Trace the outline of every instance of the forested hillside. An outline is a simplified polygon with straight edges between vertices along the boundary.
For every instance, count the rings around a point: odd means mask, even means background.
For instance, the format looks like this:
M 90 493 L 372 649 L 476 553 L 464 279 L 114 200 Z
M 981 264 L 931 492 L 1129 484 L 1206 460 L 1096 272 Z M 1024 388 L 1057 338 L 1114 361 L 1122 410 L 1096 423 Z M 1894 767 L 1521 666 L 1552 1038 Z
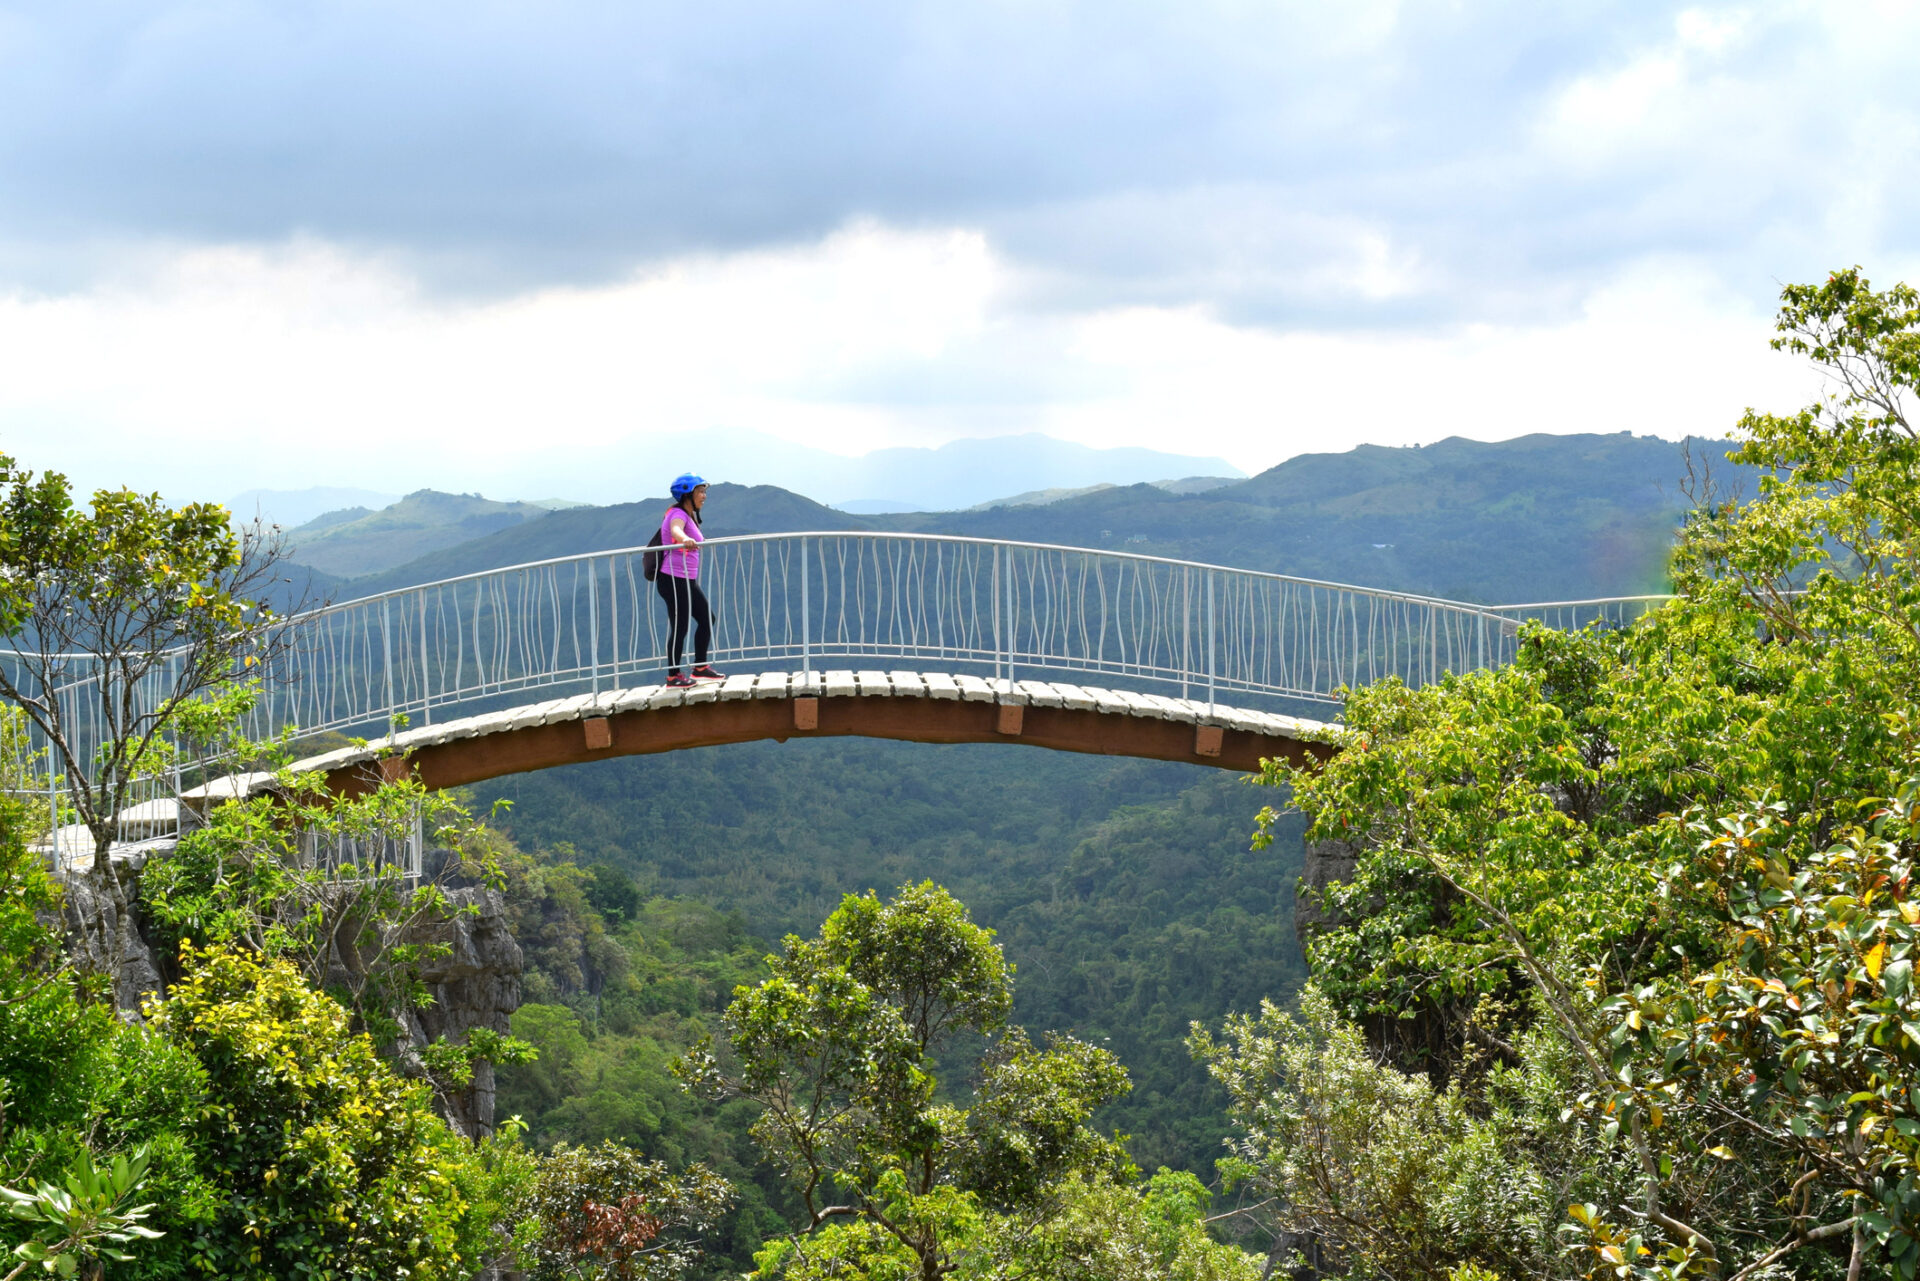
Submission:
M 1052 503 L 898 515 L 850 515 L 773 486 L 714 485 L 707 513 L 708 535 L 875 529 L 1007 538 L 1153 554 L 1489 603 L 1631 594 L 1663 590 L 1666 551 L 1686 509 L 1690 451 L 1721 486 L 1752 488 L 1750 471 L 1727 464 L 1715 442 L 1675 442 L 1622 435 L 1531 436 L 1492 444 L 1453 438 L 1422 448 L 1361 447 L 1343 454 L 1301 455 L 1251 478 L 1189 493 L 1145 484 L 1109 488 Z M 553 557 L 645 544 L 668 500 L 564 510 L 451 545 L 381 572 L 323 585 L 337 600 L 465 573 Z
M 362 576 L 393 568 L 433 551 L 481 538 L 495 531 L 545 516 L 553 504 L 490 501 L 477 495 L 420 490 L 376 512 L 359 506 L 328 512 L 287 532 L 299 562 L 338 578 Z
M 1188 1023 L 1294 994 L 1305 973 L 1292 925 L 1292 895 L 1303 852 L 1292 828 L 1266 850 L 1250 850 L 1255 813 L 1272 798 L 1208 769 L 1052 754 L 1024 748 L 820 740 L 755 744 L 619 760 L 503 779 L 475 790 L 476 801 L 513 800 L 503 825 L 525 849 L 619 868 L 652 895 L 678 896 L 735 915 L 744 931 L 767 945 L 822 920 L 843 894 L 930 879 L 951 889 L 1002 939 L 1020 972 L 1016 1016 L 1024 1024 L 1104 1038 L 1135 1074 L 1136 1088 L 1103 1116 L 1134 1139 L 1143 1163 L 1210 1172 L 1224 1120 L 1225 1095 L 1189 1057 L 1180 1039 Z M 1375 449 L 1297 458 L 1250 480 L 1187 496 L 1141 485 L 1038 506 L 920 516 L 849 516 L 773 487 L 714 486 L 707 526 L 715 534 L 835 528 L 900 528 L 1114 547 L 1492 600 L 1579 596 L 1656 589 L 1684 502 L 1685 450 L 1671 442 L 1623 436 L 1533 437 L 1489 446 L 1455 439 L 1423 449 Z M 638 545 L 653 533 L 659 502 L 560 511 L 349 585 L 367 591 L 588 549 Z M 581 1035 L 594 1036 L 592 1012 L 582 1008 Z
M 1225 1098 L 1193 1065 L 1180 1044 L 1188 1021 L 1293 993 L 1305 975 L 1291 916 L 1302 851 L 1295 833 L 1256 853 L 1249 848 L 1257 810 L 1272 799 L 1235 776 L 1208 769 L 985 745 L 930 746 L 849 739 L 742 745 L 620 760 L 505 779 L 475 789 L 476 798 L 515 801 L 503 825 L 526 849 L 568 850 L 579 864 L 607 863 L 634 877 L 647 895 L 681 896 L 738 916 L 746 930 L 770 943 L 822 920 L 844 894 L 930 879 L 951 889 L 1001 940 L 1019 971 L 1015 1020 L 1036 1029 L 1071 1030 L 1110 1046 L 1135 1074 L 1136 1089 L 1105 1118 L 1133 1136 L 1140 1161 L 1207 1172 L 1216 1153 Z
M 1452 438 L 1423 448 L 1360 447 L 1345 454 L 1302 454 L 1248 480 L 1189 495 L 1140 486 L 1109 490 L 1042 507 L 871 518 L 879 526 L 1119 549 L 1488 603 L 1638 594 L 1665 590 L 1665 559 L 1677 523 L 1691 504 L 1684 491 L 1688 444 L 1622 435 L 1530 436 L 1492 444 Z M 1724 447 L 1696 442 L 1690 447 L 1715 465 L 1716 478 L 1732 481 L 1741 474 L 1723 461 Z
M 943 746 L 827 739 L 700 749 L 498 779 L 449 802 L 402 778 L 343 805 L 282 776 L 302 823 L 332 834 L 398 830 L 424 804 L 441 848 L 426 882 L 307 861 L 269 799 L 224 808 L 140 879 L 140 904 L 173 986 L 148 1028 L 104 1037 L 111 1018 L 84 983 L 36 979 L 52 890 L 27 859 L 20 811 L 0 806 L 0 885 L 17 878 L 6 926 L 28 942 L 0 979 L 98 1040 L 73 1048 L 51 1020 L 20 1040 L 38 1073 L 0 1158 L 30 1172 L 46 1148 L 122 1206 L 144 1180 L 164 1195 L 140 1276 L 177 1276 L 193 1257 L 291 1266 L 317 1250 L 371 1276 L 393 1259 L 437 1259 L 467 1275 L 488 1251 L 512 1250 L 543 1278 L 577 1275 L 582 1251 L 664 1248 L 648 1275 L 796 1277 L 943 1273 L 944 1258 L 992 1259 L 993 1276 L 1052 1276 L 1053 1260 L 1097 1253 L 1157 1275 L 1248 1280 L 1297 1223 L 1361 1258 L 1277 1149 L 1293 1112 L 1406 1126 L 1415 1155 L 1455 1152 L 1402 1193 L 1379 1194 L 1411 1156 L 1398 1139 L 1327 1134 L 1314 1142 L 1362 1145 L 1385 1174 L 1343 1176 L 1386 1222 L 1405 1204 L 1427 1218 L 1391 1229 L 1437 1260 L 1533 1260 L 1557 1234 L 1552 1207 L 1524 1187 L 1496 1194 L 1477 1185 L 1489 1160 L 1619 1197 L 1622 1175 L 1569 1137 L 1564 1057 L 1526 1004 L 1509 938 L 1476 934 L 1398 854 L 1371 862 L 1314 943 L 1322 987 L 1312 989 L 1294 927 L 1305 818 L 1276 810 L 1297 787 L 1323 836 L 1375 833 L 1403 777 L 1420 781 L 1418 822 L 1446 826 L 1444 791 L 1481 777 L 1454 749 L 1556 725 L 1589 726 L 1588 698 L 1616 699 L 1653 737 L 1626 757 L 1590 740 L 1519 769 L 1521 795 L 1610 813 L 1585 771 L 1668 778 L 1661 718 L 1634 703 L 1645 680 L 1673 681 L 1673 657 L 1635 666 L 1652 629 L 1528 643 L 1514 670 L 1406 694 L 1390 686 L 1354 695 L 1369 747 L 1316 774 L 1250 780 L 1203 767 L 1057 754 L 1013 744 Z M 949 514 L 949 528 L 1244 559 L 1291 557 L 1302 545 L 1261 541 L 1275 530 L 1318 531 L 1327 563 L 1397 548 L 1359 542 L 1384 530 L 1498 596 L 1579 594 L 1624 585 L 1678 519 L 1644 468 L 1679 451 L 1626 437 L 1355 453 L 1192 495 L 1110 489 L 1049 505 Z M 363 1230 L 352 1214 L 403 1195 L 397 1184 L 346 1180 L 322 1203 L 275 1183 L 321 1148 L 239 1150 L 207 1117 L 247 1116 L 242 1133 L 277 1134 L 282 1109 L 351 1129 L 360 1097 L 378 1097 L 391 1125 L 354 1131 L 356 1170 L 398 1159 L 436 1194 Z M 433 964 L 466 964 L 439 936 L 490 888 L 527 965 L 518 1009 L 450 1036 L 429 1033 Z M 656 506 L 558 512 L 443 550 L 385 577 L 393 582 L 644 538 Z M 800 529 L 849 520 L 783 490 L 717 488 L 740 525 Z M 177 516 L 107 503 L 92 517 L 41 495 L 71 521 L 133 519 L 150 539 L 188 519 L 216 566 L 233 531 L 217 508 Z M 1670 616 L 1738 650 L 1761 633 L 1708 599 Z M 1594 895 L 1645 886 L 1590 887 L 1559 870 L 1603 950 L 1624 947 Z M 1233 1228 L 1204 1226 L 1223 1168 L 1255 1199 Z M 1178 547 L 1084 523 L 1175 511 Z M 1720 525 L 1690 525 L 1686 571 L 1700 594 Z M 177 554 L 158 572 L 170 609 L 232 609 L 219 591 L 170 592 Z M 1763 753 L 1821 699 L 1809 685 L 1754 742 Z M 473 1120 L 483 1067 L 510 1122 L 491 1137 Z M 1756 661 L 1800 662 L 1783 650 L 1748 656 L 1710 707 L 1733 708 Z M 272 1256 L 253 1260 L 242 1206 L 268 1205 Z M 1509 835 L 1542 868 L 1556 847 L 1545 819 Z M 92 1134 L 147 1163 L 90 1174 Z M 250 1095 L 234 1054 L 271 1063 L 275 1094 Z M 194 712 L 195 734 L 240 714 L 244 693 Z M 153 1055 L 175 1074 L 150 1106 L 142 1084 Z M 1537 810 L 1510 797 L 1481 817 L 1496 825 Z M 1603 1249 L 1615 1222 L 1596 1208 L 1582 1224 Z M 1437 1100 L 1429 1080 L 1484 1093 Z M 82 530 L 62 545 L 117 547 Z M 119 882 L 88 878 L 96 905 Z M 838 1258 L 888 1261 L 847 1274 Z M 325 1221 L 309 1246 L 299 1216 Z

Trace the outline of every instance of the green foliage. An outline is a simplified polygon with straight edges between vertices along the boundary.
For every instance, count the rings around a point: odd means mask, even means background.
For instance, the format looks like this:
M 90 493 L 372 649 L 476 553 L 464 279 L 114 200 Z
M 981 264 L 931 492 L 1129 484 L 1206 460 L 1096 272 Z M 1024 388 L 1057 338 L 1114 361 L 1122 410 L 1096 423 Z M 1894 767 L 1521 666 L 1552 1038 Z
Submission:
M 146 1025 L 121 1024 L 107 1005 L 89 1002 L 66 974 L 33 912 L 52 893 L 38 864 L 23 853 L 8 811 L 0 811 L 0 879 L 8 888 L 0 907 L 0 1087 L 6 1106 L 0 1146 L 0 1183 L 52 1183 L 51 1172 L 103 1169 L 123 1193 L 115 1153 L 141 1152 L 150 1226 L 165 1235 L 145 1242 L 114 1274 L 137 1278 L 280 1277 L 304 1268 L 332 1277 L 455 1276 L 498 1242 L 458 1189 L 487 1187 L 480 1158 L 454 1139 L 434 1113 L 423 1085 L 403 1081 L 350 1027 L 347 1011 L 306 984 L 292 965 L 226 949 L 188 950 L 186 976 L 166 1001 L 150 1006 Z M 121 1232 L 106 1212 L 126 1198 L 82 1187 L 74 1213 Z M 32 1238 L 55 1247 L 41 1222 Z M 28 1244 L 12 1229 L 9 1243 Z
M 739 917 L 696 902 L 658 897 L 644 901 L 623 926 L 611 927 L 583 893 L 591 883 L 576 867 L 553 856 L 529 857 L 495 833 L 491 852 L 504 872 L 505 907 L 528 960 L 524 988 L 531 997 L 512 1016 L 513 1036 L 537 1048 L 538 1059 L 500 1067 L 496 1110 L 525 1117 L 535 1145 L 593 1145 L 609 1140 L 635 1145 L 676 1171 L 703 1162 L 734 1184 L 738 1204 L 705 1242 L 710 1257 L 695 1267 L 700 1276 L 749 1267 L 753 1250 L 788 1229 L 793 1199 L 775 1171 L 760 1161 L 748 1131 L 755 1109 L 741 1101 L 717 1104 L 687 1095 L 671 1071 L 674 1059 L 721 1029 L 720 1016 L 734 987 L 764 978 L 764 945 L 745 931 Z
M 24 711 L 47 734 L 55 757 L 48 765 L 63 777 L 79 817 L 101 845 L 136 776 L 157 771 L 167 760 L 166 732 L 178 708 L 272 652 L 274 613 L 262 598 L 272 585 L 279 549 L 276 539 L 257 530 L 236 531 L 225 508 L 204 502 L 173 508 L 157 495 L 105 489 L 76 505 L 65 477 L 51 472 L 37 478 L 0 455 L 0 634 L 22 638 L 20 660 L 0 672 L 0 696 Z M 75 653 L 94 657 L 85 674 L 98 677 L 101 740 L 90 756 L 75 738 L 53 691 L 73 679 Z M 148 698 L 128 697 L 142 685 Z
M 33 1268 L 63 1278 L 86 1268 L 90 1275 L 97 1274 L 100 1260 L 129 1261 L 133 1257 L 118 1248 L 138 1240 L 153 1240 L 163 1235 L 139 1222 L 153 1208 L 151 1204 L 127 1205 L 146 1180 L 148 1157 L 144 1151 L 118 1156 L 98 1167 L 86 1149 L 81 1149 L 62 1182 L 39 1182 L 28 1192 L 0 1186 L 0 1202 L 11 1217 L 31 1225 L 33 1235 L 13 1249 L 12 1256 L 19 1261 L 2 1279 L 10 1281 Z
M 1130 1186 L 1110 1180 L 1071 1175 L 1055 1188 L 1053 1213 L 1026 1233 L 1013 1233 L 985 1253 L 985 1267 L 960 1274 L 1029 1279 L 1036 1281 L 1253 1281 L 1263 1275 L 1257 1259 L 1211 1238 L 1204 1223 L 1212 1196 L 1193 1174 L 1163 1168 L 1143 1186 Z
M 1548 1038 L 1566 1066 L 1567 1129 L 1544 1130 L 1516 1163 L 1572 1192 L 1571 1255 L 1596 1275 L 1667 1277 L 1826 1267 L 1828 1241 L 1863 1265 L 1913 1275 L 1908 1150 L 1920 1127 L 1907 1110 L 1906 953 L 1907 801 L 1871 802 L 1863 822 L 1858 798 L 1895 795 L 1920 758 L 1911 701 L 1920 683 L 1920 583 L 1910 550 L 1920 526 L 1920 449 L 1908 410 L 1920 371 L 1920 305 L 1905 286 L 1875 294 L 1856 271 L 1784 291 L 1778 346 L 1813 357 L 1835 381 L 1834 395 L 1794 416 L 1747 414 L 1734 461 L 1766 469 L 1754 502 L 1707 501 L 1684 530 L 1673 568 L 1685 597 L 1623 634 L 1526 632 L 1513 669 L 1449 680 L 1416 692 L 1388 685 L 1352 693 L 1349 749 L 1323 771 L 1272 771 L 1313 819 L 1313 835 L 1349 841 L 1362 851 L 1353 881 L 1328 896 L 1337 922 L 1309 946 L 1328 995 L 1343 1014 L 1405 1032 L 1396 1048 L 1485 1110 L 1504 1068 L 1525 1070 L 1524 1037 Z
M 1209 1174 L 1225 1123 L 1225 1096 L 1181 1046 L 1188 1022 L 1291 997 L 1306 974 L 1292 922 L 1293 887 L 1301 869 L 1300 818 L 1288 815 L 1271 847 L 1249 852 L 1247 839 L 1262 799 L 1238 777 L 1195 767 L 977 745 L 943 746 L 823 739 L 678 752 L 516 776 L 491 785 L 517 800 L 507 826 L 519 841 L 583 863 L 605 859 L 636 875 L 652 907 L 674 899 L 724 904 L 738 938 L 747 971 L 758 965 L 765 946 L 745 941 L 813 931 L 845 895 L 930 878 L 964 901 L 1020 968 L 1012 1020 L 1029 1027 L 1065 1030 L 1112 1051 L 1127 1064 L 1136 1088 L 1101 1111 L 1101 1125 L 1128 1133 L 1137 1160 Z M 694 1017 L 717 987 L 716 1013 L 732 985 L 758 976 L 620 976 L 605 941 L 626 933 L 588 925 L 589 903 L 565 906 L 567 869 L 542 867 L 528 874 L 542 907 L 515 917 L 514 931 L 528 955 L 527 1000 L 569 1005 L 602 1034 L 653 1025 L 661 1007 Z M 697 918 L 690 902 L 684 919 L 641 928 L 648 948 L 663 947 Z M 656 965 L 622 944 L 633 966 Z
M 548 1004 L 572 1002 L 592 1019 L 602 998 L 609 990 L 617 995 L 627 989 L 630 964 L 628 949 L 613 937 L 620 923 L 609 920 L 594 903 L 598 887 L 615 886 L 618 873 L 611 868 L 604 874 L 576 866 L 571 847 L 562 843 L 550 856 L 538 857 L 523 852 L 501 832 L 489 830 L 480 835 L 488 865 L 498 870 L 513 934 L 525 954 L 524 997 L 530 1003 Z
M 1612 1020 L 1614 1087 L 1581 1100 L 1619 1124 L 1635 1121 L 1666 1131 L 1668 1118 L 1697 1113 L 1741 1117 L 1740 1146 L 1784 1167 L 1818 1176 L 1797 1179 L 1791 1204 L 1797 1229 L 1779 1255 L 1811 1241 L 1855 1236 L 1882 1249 L 1896 1275 L 1911 1277 L 1920 1261 L 1920 1172 L 1914 1168 L 1920 1117 L 1909 1091 L 1913 1063 L 1920 1062 L 1920 997 L 1912 973 L 1920 948 L 1920 901 L 1914 900 L 1918 779 L 1893 798 L 1863 801 L 1863 822 L 1842 827 L 1824 844 L 1816 827 L 1776 802 L 1761 801 L 1715 818 L 1697 810 L 1688 817 L 1699 855 L 1663 878 L 1669 894 L 1700 900 L 1723 918 L 1721 956 L 1711 968 L 1679 980 L 1651 983 L 1614 996 L 1605 1007 Z M 1684 1133 L 1665 1160 L 1702 1159 L 1700 1142 Z M 1740 1155 L 1721 1145 L 1703 1156 L 1732 1163 Z M 1602 1237 L 1610 1227 L 1596 1219 L 1592 1235 Z
M 1129 1090 L 1126 1070 L 1110 1052 L 1060 1034 L 1050 1034 L 1045 1049 L 1034 1048 L 1023 1029 L 1015 1027 L 994 1040 L 978 1064 L 973 1104 L 965 1116 L 965 1135 L 953 1139 L 956 1184 L 976 1193 L 990 1206 L 1022 1208 L 1043 1205 L 1060 1179 L 1075 1172 L 1126 1175 L 1134 1169 L 1123 1145 L 1091 1129 L 1088 1123 L 1099 1105 Z
M 634 918 L 640 910 L 642 899 L 639 887 L 632 877 L 610 863 L 600 862 L 586 869 L 585 895 L 588 902 L 608 924 L 616 927 Z
M 1011 1006 L 1011 972 L 992 939 L 945 890 L 926 882 L 905 887 L 891 900 L 849 895 L 812 941 L 789 935 L 765 982 L 738 990 L 726 1018 L 735 1071 L 705 1048 L 688 1055 L 682 1070 L 691 1087 L 711 1097 L 749 1099 L 763 1109 L 752 1131 L 757 1142 L 796 1184 L 806 1217 L 789 1250 L 762 1255 L 760 1273 L 809 1277 L 855 1267 L 864 1275 L 944 1276 L 998 1234 L 982 1230 L 988 1216 L 1043 1217 L 1053 1189 L 1063 1178 L 1131 1170 L 1121 1147 L 1085 1127 L 1094 1108 L 1126 1089 L 1125 1073 L 1106 1051 L 1062 1037 L 1037 1051 L 1017 1029 L 989 1042 L 970 1109 L 942 1096 L 934 1055 L 961 1037 L 985 1038 L 1001 1030 Z
M 352 1032 L 347 1011 L 309 987 L 292 964 L 228 949 L 188 949 L 185 976 L 165 1001 L 148 1010 L 155 1033 L 192 1054 L 203 1071 L 200 1096 L 177 1118 L 201 1176 L 222 1192 L 204 1218 L 177 1222 L 167 1206 L 159 1216 L 192 1273 L 263 1280 L 310 1272 L 342 1278 L 461 1276 L 457 1249 L 465 1207 L 446 1168 L 463 1159 L 461 1147 L 433 1111 L 425 1086 L 401 1079 L 363 1036 Z
M 699 1164 L 680 1174 L 670 1173 L 664 1162 L 644 1160 L 631 1149 L 609 1142 L 593 1148 L 558 1146 L 539 1166 L 516 1210 L 515 1250 L 534 1281 L 647 1281 L 681 1276 L 701 1258 L 700 1242 L 733 1199 L 728 1182 Z
M 326 986 L 353 1013 L 357 1026 L 385 1044 L 400 1034 L 404 1012 L 426 1001 L 420 966 L 445 954 L 446 944 L 422 940 L 430 928 L 455 914 L 446 884 L 455 879 L 499 880 L 486 835 L 456 801 L 407 780 L 385 782 L 359 797 L 338 797 L 314 778 L 281 773 L 276 794 L 216 806 L 203 825 L 184 834 L 173 852 L 152 862 L 140 880 L 140 898 L 150 924 L 150 940 L 167 956 L 186 943 L 246 947 L 264 956 L 292 960 L 313 986 Z M 411 877 L 397 861 L 378 854 L 402 845 L 417 826 L 432 833 L 443 874 L 431 879 Z M 338 859 L 315 851 L 348 851 Z
M 1557 1252 L 1558 1190 L 1537 1157 L 1561 1126 L 1541 1114 L 1519 1074 L 1501 1069 L 1472 1105 L 1461 1090 L 1438 1091 L 1421 1075 L 1409 1075 L 1377 1061 L 1355 1025 L 1340 1018 L 1332 1002 L 1311 985 L 1302 994 L 1298 1018 L 1264 1002 L 1258 1014 L 1230 1016 L 1219 1038 L 1197 1024 L 1190 1039 L 1193 1052 L 1228 1089 L 1238 1135 L 1221 1167 L 1231 1184 L 1248 1186 L 1261 1200 L 1251 1215 L 1286 1254 L 1290 1241 L 1308 1241 L 1346 1277 L 1415 1277 L 1441 1281 L 1467 1265 L 1490 1268 L 1498 1275 L 1534 1275 L 1551 1270 Z
M 46 1133 L 80 1125 L 86 1111 L 84 1102 L 98 1070 L 100 1046 L 111 1039 L 112 1011 L 87 999 L 88 991 L 66 965 L 58 934 L 50 927 L 61 898 L 42 861 L 25 847 L 22 807 L 12 799 L 0 799 L 0 1177 L 23 1178 L 45 1154 Z
M 516 1233 L 526 1231 L 519 1215 L 539 1175 L 540 1158 L 523 1143 L 525 1126 L 518 1118 L 508 1117 L 491 1133 L 468 1146 L 454 1149 L 443 1167 L 465 1208 L 457 1226 L 455 1253 L 463 1262 L 464 1275 L 471 1275 L 480 1261 L 504 1259 L 511 1255 Z

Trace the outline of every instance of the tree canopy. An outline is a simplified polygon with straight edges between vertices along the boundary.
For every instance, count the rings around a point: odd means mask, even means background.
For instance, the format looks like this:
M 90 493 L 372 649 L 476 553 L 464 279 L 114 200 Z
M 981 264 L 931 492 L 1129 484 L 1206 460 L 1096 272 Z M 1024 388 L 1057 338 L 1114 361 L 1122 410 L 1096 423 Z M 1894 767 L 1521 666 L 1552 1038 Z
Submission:
M 1444 1142 L 1461 1151 L 1502 1107 L 1522 1130 L 1511 1159 L 1533 1173 L 1512 1188 L 1514 1219 L 1540 1222 L 1529 1266 L 1552 1268 L 1562 1225 L 1594 1269 L 1635 1276 L 1756 1275 L 1773 1266 L 1819 1270 L 1837 1241 L 1842 1259 L 1914 1275 L 1919 1206 L 1906 1162 L 1920 1125 L 1907 1111 L 1908 1065 L 1920 1060 L 1908 978 L 1908 797 L 1920 768 L 1912 706 L 1920 681 L 1920 583 L 1913 555 L 1920 457 L 1911 411 L 1920 368 L 1920 307 L 1907 287 L 1875 292 L 1857 270 L 1784 291 L 1776 347 L 1812 358 L 1834 380 L 1831 395 L 1794 415 L 1746 414 L 1729 458 L 1764 470 L 1752 499 L 1708 492 L 1681 534 L 1672 567 L 1679 598 L 1625 631 L 1524 632 L 1517 664 L 1412 690 L 1390 683 L 1349 693 L 1347 750 L 1323 771 L 1269 769 L 1313 820 L 1311 837 L 1346 842 L 1361 853 L 1352 879 L 1328 895 L 1336 920 L 1309 947 L 1320 993 L 1467 1108 Z M 1509 1267 L 1461 1237 L 1414 1271 L 1440 1277 L 1452 1266 Z M 1264 1162 L 1286 1217 L 1310 1192 L 1277 1156 Z M 1242 1114 L 1256 1148 L 1298 1150 L 1268 1119 Z M 1237 1052 L 1212 1051 L 1220 1068 L 1246 1059 L 1246 1027 Z M 1366 1272 L 1359 1240 L 1341 1256 Z

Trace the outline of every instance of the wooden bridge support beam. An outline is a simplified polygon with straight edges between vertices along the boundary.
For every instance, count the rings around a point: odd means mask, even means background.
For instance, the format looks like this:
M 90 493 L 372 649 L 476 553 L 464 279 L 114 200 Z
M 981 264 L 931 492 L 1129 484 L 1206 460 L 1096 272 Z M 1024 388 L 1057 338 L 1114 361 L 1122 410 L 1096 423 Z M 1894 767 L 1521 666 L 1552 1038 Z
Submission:
M 1243 772 L 1258 771 L 1261 759 L 1276 757 L 1298 764 L 1327 759 L 1336 749 L 1329 744 L 1293 740 L 1224 727 L 1072 709 L 929 698 L 803 697 L 706 702 L 535 726 L 421 747 L 408 756 L 407 764 L 428 788 L 454 787 L 511 774 L 592 760 L 768 739 L 861 736 L 928 743 L 1013 742 L 1047 749 L 1203 764 Z M 364 792 L 374 781 L 362 767 L 339 770 L 329 781 L 341 791 Z

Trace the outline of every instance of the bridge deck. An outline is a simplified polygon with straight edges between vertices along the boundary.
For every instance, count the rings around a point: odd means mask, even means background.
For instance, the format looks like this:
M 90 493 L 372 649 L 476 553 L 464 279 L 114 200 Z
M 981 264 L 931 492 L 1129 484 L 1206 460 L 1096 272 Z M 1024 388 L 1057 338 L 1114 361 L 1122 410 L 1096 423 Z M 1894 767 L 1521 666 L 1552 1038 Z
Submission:
M 1186 699 L 1035 680 L 995 681 L 969 675 L 874 670 L 745 674 L 683 690 L 654 685 L 562 698 L 423 726 L 302 760 L 293 768 L 324 773 L 337 789 L 359 791 L 405 767 L 430 787 L 455 786 L 527 770 L 618 756 L 768 738 L 859 735 L 938 743 L 1002 741 L 1073 751 L 1187 761 L 1250 772 L 1264 758 L 1323 759 L 1333 752 L 1338 726 Z M 265 788 L 271 777 L 261 773 L 218 780 L 181 798 L 193 807 Z

